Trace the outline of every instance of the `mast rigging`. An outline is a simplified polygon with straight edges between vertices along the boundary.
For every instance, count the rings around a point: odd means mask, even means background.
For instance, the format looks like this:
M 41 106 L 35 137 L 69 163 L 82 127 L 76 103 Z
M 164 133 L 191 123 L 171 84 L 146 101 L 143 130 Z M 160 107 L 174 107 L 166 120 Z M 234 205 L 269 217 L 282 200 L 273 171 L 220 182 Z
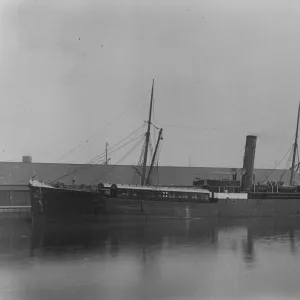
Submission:
M 157 154 L 158 149 L 160 142 L 160 141 L 162 138 L 162 133 L 163 129 L 160 129 L 156 145 L 155 150 L 153 155 L 152 160 L 149 171 L 148 176 L 146 182 L 147 185 L 151 184 L 150 183 L 151 174 L 154 166 L 155 161 Z
M 298 146 L 297 142 L 298 138 L 299 119 L 300 109 L 300 103 L 299 101 L 298 114 L 297 119 L 297 123 L 295 139 L 293 154 L 292 164 L 291 169 L 290 186 L 293 186 L 294 179 L 295 165 L 296 151 L 297 153 Z

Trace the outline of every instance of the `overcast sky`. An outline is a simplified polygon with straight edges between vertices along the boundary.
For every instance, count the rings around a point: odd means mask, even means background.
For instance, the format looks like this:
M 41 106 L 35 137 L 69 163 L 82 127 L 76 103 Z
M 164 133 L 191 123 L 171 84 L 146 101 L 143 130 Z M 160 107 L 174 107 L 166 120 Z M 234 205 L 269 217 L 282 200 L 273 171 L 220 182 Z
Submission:
M 272 168 L 292 145 L 295 132 L 298 103 L 300 99 L 300 2 L 292 0 L 197 0 L 193 1 L 131 0 L 114 1 L 110 0 L 33 0 L 27 1 L 1 0 L 0 57 L 0 160 L 20 161 L 23 155 L 32 155 L 34 162 L 85 162 L 104 150 L 106 139 L 111 146 L 140 126 L 147 119 L 152 80 L 155 79 L 155 102 L 154 123 L 165 130 L 160 159 L 160 165 L 237 167 L 242 165 L 243 150 L 246 134 L 257 134 L 258 138 L 255 167 Z M 63 155 L 97 132 L 93 138 L 64 159 L 60 160 Z M 139 159 L 140 148 L 123 162 L 134 165 Z M 112 159 L 112 163 L 116 162 L 121 156 L 116 154 Z M 286 167 L 288 155 L 280 166 Z M 98 131 L 113 120 L 104 130 Z

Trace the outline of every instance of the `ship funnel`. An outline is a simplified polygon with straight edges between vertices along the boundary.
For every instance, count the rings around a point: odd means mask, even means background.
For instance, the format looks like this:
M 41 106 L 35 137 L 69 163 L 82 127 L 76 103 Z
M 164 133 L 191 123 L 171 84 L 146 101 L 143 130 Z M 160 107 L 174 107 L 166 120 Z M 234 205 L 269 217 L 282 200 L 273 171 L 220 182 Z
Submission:
M 245 172 L 244 173 L 242 177 L 242 183 L 241 187 L 242 191 L 250 191 L 253 183 L 253 175 L 254 165 L 255 153 L 257 137 L 252 135 L 248 135 L 246 138 L 246 142 L 244 155 L 243 168 Z

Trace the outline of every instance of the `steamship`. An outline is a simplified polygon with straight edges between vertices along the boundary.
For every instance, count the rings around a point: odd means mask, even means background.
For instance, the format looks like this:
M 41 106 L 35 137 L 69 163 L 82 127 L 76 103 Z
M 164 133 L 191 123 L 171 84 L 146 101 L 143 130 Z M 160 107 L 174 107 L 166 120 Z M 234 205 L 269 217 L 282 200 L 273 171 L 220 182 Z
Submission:
M 33 178 L 29 181 L 29 186 L 31 198 L 31 213 L 34 220 L 42 219 L 49 220 L 63 219 L 73 217 L 77 220 L 79 218 L 90 218 L 108 215 L 117 215 L 121 214 L 132 215 L 142 215 L 165 216 L 191 218 L 192 207 L 196 207 L 201 203 L 211 203 L 218 200 L 210 197 L 210 190 L 199 188 L 175 188 L 156 186 L 150 186 L 151 177 L 158 154 L 158 150 L 162 139 L 162 129 L 160 129 L 154 152 L 149 169 L 148 174 L 146 174 L 147 166 L 148 150 L 150 142 L 150 132 L 153 104 L 153 100 L 154 80 L 153 79 L 151 94 L 149 116 L 145 144 L 143 163 L 141 173 L 136 167 L 136 170 L 141 178 L 141 185 L 135 185 L 100 183 L 96 185 L 74 184 L 67 185 L 58 181 L 49 183 L 37 180 Z
M 294 186 L 295 162 L 299 122 L 300 104 L 299 105 L 290 182 L 290 186 L 284 186 L 282 182 L 256 183 L 253 179 L 253 172 L 257 137 L 252 135 L 246 136 L 246 141 L 241 180 L 237 180 L 237 174 L 233 174 L 232 178 L 226 180 L 206 178 L 195 178 L 192 188 L 175 188 L 155 186 L 150 185 L 152 173 L 157 154 L 157 150 L 162 139 L 162 128 L 160 130 L 149 170 L 147 176 L 146 169 L 152 112 L 154 81 L 153 81 L 151 95 L 149 116 L 147 128 L 142 168 L 140 173 L 141 181 L 140 185 L 134 185 L 99 183 L 98 185 L 66 185 L 58 182 L 49 184 L 36 180 L 30 180 L 29 185 L 31 193 L 31 212 L 34 219 L 49 219 L 66 218 L 74 215 L 76 219 L 83 216 L 100 218 L 123 215 L 132 217 L 137 216 L 142 218 L 159 217 L 186 219 L 204 217 L 262 217 L 285 216 L 300 216 L 300 186 Z

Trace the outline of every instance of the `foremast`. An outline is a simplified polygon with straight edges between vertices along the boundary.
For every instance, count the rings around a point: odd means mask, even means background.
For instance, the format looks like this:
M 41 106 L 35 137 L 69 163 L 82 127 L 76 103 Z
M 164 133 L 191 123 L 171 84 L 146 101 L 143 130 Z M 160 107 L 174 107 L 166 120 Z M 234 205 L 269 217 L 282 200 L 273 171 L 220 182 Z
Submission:
M 152 116 L 153 97 L 154 83 L 154 78 L 153 80 L 152 87 L 150 104 L 149 115 L 147 130 L 146 135 L 146 141 L 144 155 L 142 172 L 141 179 L 141 185 L 142 187 L 145 183 L 146 168 L 148 152 L 149 143 L 150 135 L 151 120 Z
M 141 186 L 148 185 L 150 182 L 150 178 L 154 165 L 157 154 L 159 144 L 162 139 L 162 129 L 160 129 L 158 138 L 154 153 L 152 159 L 147 178 L 146 175 L 147 162 L 148 154 L 148 150 L 150 139 L 150 130 L 152 123 L 151 123 L 153 107 L 154 84 L 154 78 L 152 84 L 151 96 L 149 113 L 149 117 L 147 123 L 148 123 L 147 128 L 145 145 L 143 161 L 142 167 L 141 178 Z

